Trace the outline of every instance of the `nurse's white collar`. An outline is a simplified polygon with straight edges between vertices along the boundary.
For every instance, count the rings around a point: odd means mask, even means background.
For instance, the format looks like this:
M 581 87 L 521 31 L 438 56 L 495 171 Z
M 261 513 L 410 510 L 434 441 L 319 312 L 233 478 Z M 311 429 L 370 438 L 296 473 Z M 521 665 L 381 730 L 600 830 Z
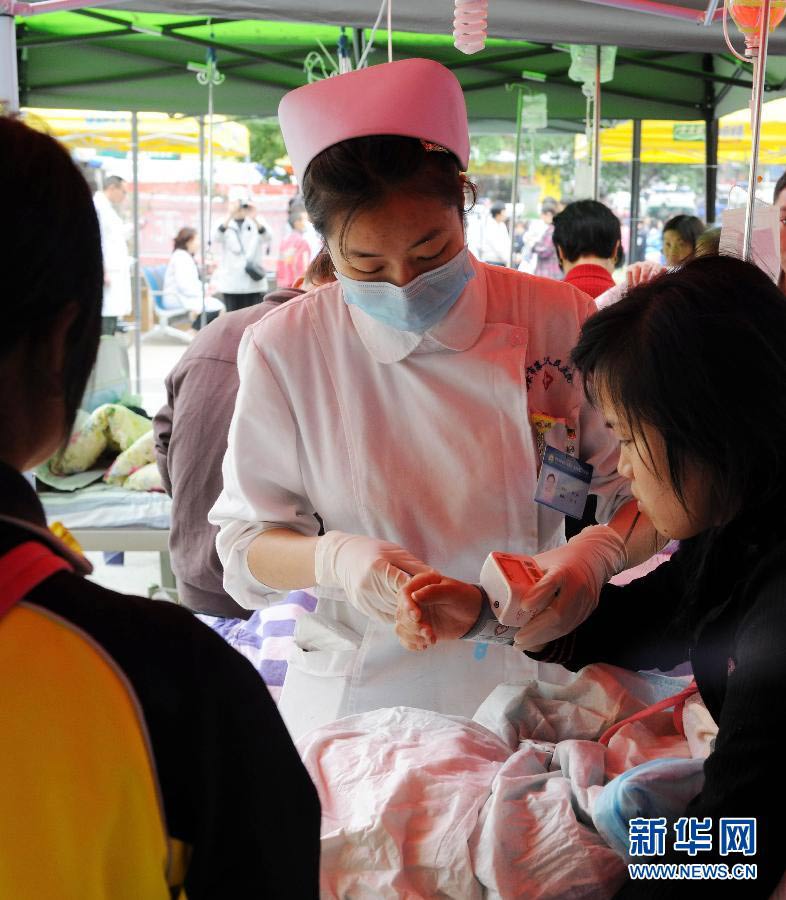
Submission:
M 441 348 L 457 351 L 467 350 L 477 341 L 485 324 L 487 301 L 485 272 L 483 267 L 470 253 L 470 260 L 476 275 L 470 280 L 459 298 L 442 320 L 424 334 L 401 331 L 378 321 L 356 306 L 347 304 L 347 308 L 356 330 L 368 353 L 379 363 L 388 364 L 401 361 L 417 350 L 427 337 L 426 345 L 431 347 L 436 343 Z

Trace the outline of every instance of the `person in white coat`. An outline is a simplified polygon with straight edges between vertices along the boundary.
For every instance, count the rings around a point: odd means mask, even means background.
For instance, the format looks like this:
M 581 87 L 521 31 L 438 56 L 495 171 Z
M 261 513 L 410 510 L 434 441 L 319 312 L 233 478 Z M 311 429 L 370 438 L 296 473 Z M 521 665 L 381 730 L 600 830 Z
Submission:
M 491 208 L 488 216 L 482 227 L 481 259 L 491 264 L 503 266 L 507 266 L 510 261 L 511 238 L 508 228 L 508 214 L 504 203 L 495 203 Z
M 232 202 L 227 218 L 218 227 L 214 235 L 214 243 L 221 247 L 221 259 L 214 276 L 215 287 L 221 292 L 224 305 L 228 311 L 249 307 L 261 301 L 268 288 L 268 282 L 262 258 L 264 248 L 270 243 L 271 235 L 267 225 L 257 217 L 255 208 L 248 197 L 243 196 Z
M 192 325 L 197 330 L 201 329 L 203 301 L 205 310 L 205 324 L 210 324 L 224 309 L 223 303 L 204 290 L 195 256 L 198 244 L 198 234 L 194 228 L 186 227 L 180 229 L 174 240 L 173 252 L 166 267 L 163 288 L 163 298 L 165 306 L 171 308 L 183 307 L 192 313 Z
M 397 597 L 411 576 L 433 568 L 461 580 L 476 581 L 488 552 L 551 553 L 547 567 L 558 592 L 583 611 L 608 577 L 652 554 L 655 533 L 644 515 L 638 521 L 623 479 L 616 474 L 618 447 L 601 417 L 589 405 L 567 359 L 581 324 L 595 310 L 591 300 L 570 286 L 478 262 L 466 250 L 464 228 L 469 141 L 464 97 L 454 75 L 434 61 L 411 59 L 357 71 L 296 89 L 283 99 L 278 113 L 290 157 L 303 189 L 306 207 L 330 254 L 338 281 L 291 300 L 245 332 L 238 358 L 240 385 L 223 466 L 224 488 L 209 517 L 220 528 L 216 546 L 224 569 L 226 591 L 241 605 L 253 605 L 261 591 L 272 599 L 285 590 L 316 586 L 318 609 L 299 620 L 279 707 L 293 736 L 338 717 L 385 706 L 408 705 L 469 717 L 498 683 L 533 678 L 538 664 L 509 647 L 456 642 L 436 646 L 426 654 L 410 654 L 399 645 L 393 628 Z M 592 464 L 600 525 L 564 544 L 563 515 L 532 502 L 546 436 L 549 443 Z M 325 533 L 320 537 L 315 513 L 323 518 Z
M 132 299 L 130 277 L 131 258 L 128 251 L 127 234 L 127 227 L 118 212 L 126 197 L 125 180 L 113 174 L 105 180 L 103 189 L 95 192 L 93 199 L 99 222 L 104 270 L 104 287 L 102 311 L 102 326 L 104 334 L 114 334 L 118 319 L 129 315 L 132 310 Z

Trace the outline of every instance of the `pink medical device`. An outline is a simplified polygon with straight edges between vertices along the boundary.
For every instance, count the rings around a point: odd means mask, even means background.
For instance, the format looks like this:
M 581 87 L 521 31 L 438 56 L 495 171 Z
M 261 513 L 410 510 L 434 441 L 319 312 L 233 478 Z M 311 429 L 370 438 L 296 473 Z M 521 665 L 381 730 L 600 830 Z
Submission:
M 501 624 L 520 628 L 541 610 L 541 606 L 531 608 L 521 603 L 526 592 L 545 575 L 532 556 L 514 555 L 497 552 L 492 552 L 485 561 L 480 574 L 480 584 L 487 593 L 492 610 Z

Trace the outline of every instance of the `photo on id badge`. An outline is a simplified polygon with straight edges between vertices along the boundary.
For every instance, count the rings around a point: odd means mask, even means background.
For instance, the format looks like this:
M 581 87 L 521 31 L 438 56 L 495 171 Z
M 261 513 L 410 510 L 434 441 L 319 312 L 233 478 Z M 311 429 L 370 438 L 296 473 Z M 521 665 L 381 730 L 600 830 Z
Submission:
M 542 464 L 534 499 L 540 503 L 575 518 L 581 518 L 586 502 L 593 470 L 591 466 L 546 444 Z

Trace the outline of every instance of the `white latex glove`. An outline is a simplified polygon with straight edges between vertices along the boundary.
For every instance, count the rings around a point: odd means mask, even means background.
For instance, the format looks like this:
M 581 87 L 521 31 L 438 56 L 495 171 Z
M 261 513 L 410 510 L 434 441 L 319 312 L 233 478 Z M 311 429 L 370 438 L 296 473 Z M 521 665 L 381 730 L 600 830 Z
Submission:
M 388 623 L 394 624 L 399 590 L 413 575 L 433 570 L 396 543 L 337 531 L 329 531 L 317 540 L 315 556 L 315 574 L 317 586 L 329 589 L 342 589 L 350 603 L 360 611 L 371 618 Z
M 627 567 L 627 552 L 622 538 L 607 525 L 596 525 L 584 529 L 563 546 L 535 555 L 534 558 L 546 575 L 526 594 L 525 602 L 528 607 L 546 607 L 517 632 L 513 643 L 519 650 L 538 650 L 546 643 L 571 632 L 587 618 L 597 606 L 601 589 L 608 580 Z

